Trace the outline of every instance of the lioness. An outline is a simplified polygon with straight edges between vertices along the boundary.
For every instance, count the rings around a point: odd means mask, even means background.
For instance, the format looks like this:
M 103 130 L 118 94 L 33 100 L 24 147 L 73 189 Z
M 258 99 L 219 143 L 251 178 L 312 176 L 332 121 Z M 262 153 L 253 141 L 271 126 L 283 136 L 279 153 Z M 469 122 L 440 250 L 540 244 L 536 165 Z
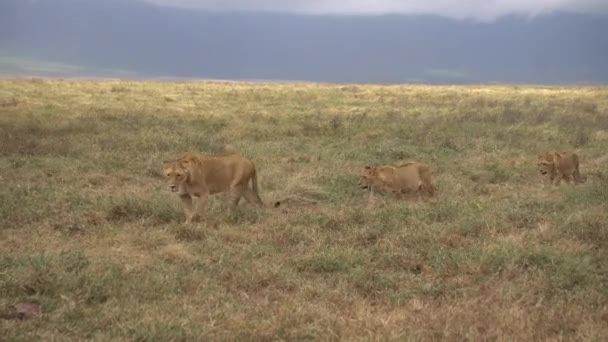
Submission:
M 258 192 L 258 188 L 256 170 L 253 162 L 237 153 L 218 155 L 207 155 L 191 152 L 187 152 L 178 159 L 164 162 L 164 172 L 167 178 L 170 190 L 177 193 L 181 198 L 186 216 L 186 223 L 190 223 L 200 209 L 206 209 L 209 195 L 224 192 L 229 192 L 231 210 L 237 206 L 241 197 L 245 197 L 248 202 L 258 206 L 264 206 Z M 251 180 L 251 188 L 248 187 Z
M 581 177 L 579 169 L 579 160 L 577 155 L 572 152 L 547 152 L 538 156 L 538 164 L 539 172 L 543 175 L 549 175 L 550 183 L 553 184 L 559 185 L 563 178 L 569 184 L 571 176 L 575 183 L 581 183 L 585 181 L 585 179 Z
M 365 166 L 364 171 L 360 179 L 360 185 L 364 188 L 369 189 L 368 203 L 372 201 L 373 191 L 389 192 L 400 196 L 404 194 L 423 193 L 433 196 L 436 190 L 432 184 L 430 167 L 426 164 L 417 162 L 407 162 L 396 167 L 391 165 L 381 166 Z

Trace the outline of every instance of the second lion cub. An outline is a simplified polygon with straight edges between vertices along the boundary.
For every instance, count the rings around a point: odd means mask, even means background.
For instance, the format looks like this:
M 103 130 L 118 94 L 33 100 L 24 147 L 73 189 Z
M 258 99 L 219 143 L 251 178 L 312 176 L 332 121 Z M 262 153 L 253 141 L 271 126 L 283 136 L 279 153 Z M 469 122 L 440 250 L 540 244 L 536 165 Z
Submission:
M 584 182 L 586 180 L 580 175 L 579 166 L 579 159 L 576 153 L 572 152 L 546 152 L 538 156 L 538 161 L 537 165 L 540 173 L 545 176 L 549 176 L 550 183 L 553 184 L 559 185 L 562 179 L 569 183 L 572 178 L 575 184 Z

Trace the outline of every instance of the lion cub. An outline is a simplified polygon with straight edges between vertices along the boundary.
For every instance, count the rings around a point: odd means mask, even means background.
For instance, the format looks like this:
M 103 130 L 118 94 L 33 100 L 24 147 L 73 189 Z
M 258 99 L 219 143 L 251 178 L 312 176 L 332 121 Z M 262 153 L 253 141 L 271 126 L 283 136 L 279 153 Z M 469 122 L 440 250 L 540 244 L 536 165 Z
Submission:
M 540 173 L 545 176 L 548 175 L 551 184 L 559 185 L 563 178 L 569 184 L 572 177 L 575 184 L 584 182 L 586 180 L 580 175 L 579 168 L 579 160 L 577 155 L 572 152 L 547 152 L 538 156 L 538 168 Z
M 258 206 L 264 206 L 259 196 L 256 170 L 253 162 L 246 158 L 235 153 L 216 155 L 207 155 L 191 152 L 187 152 L 178 159 L 164 162 L 164 172 L 167 178 L 170 190 L 180 196 L 186 216 L 186 223 L 190 223 L 200 210 L 206 209 L 208 202 L 208 196 L 216 193 L 229 192 L 231 209 L 235 208 L 243 196 L 248 202 Z M 251 187 L 248 186 L 251 181 Z
M 409 194 L 419 194 L 423 193 L 433 197 L 436 190 L 432 184 L 430 167 L 426 164 L 417 162 L 408 162 L 395 167 L 390 165 L 380 166 L 365 166 L 364 170 L 359 181 L 360 186 L 369 190 L 368 205 L 372 202 L 373 196 L 373 192 L 377 191 L 393 193 L 399 197 Z

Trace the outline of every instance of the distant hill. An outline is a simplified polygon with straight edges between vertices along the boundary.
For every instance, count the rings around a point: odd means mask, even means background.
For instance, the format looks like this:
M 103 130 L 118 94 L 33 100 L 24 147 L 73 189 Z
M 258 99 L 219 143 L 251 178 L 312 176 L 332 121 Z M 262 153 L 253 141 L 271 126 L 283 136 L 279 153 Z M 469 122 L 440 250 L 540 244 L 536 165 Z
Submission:
M 498 82 L 521 83 L 608 83 L 608 17 L 561 13 L 531 19 L 507 17 L 492 23 L 454 20 L 431 16 L 313 16 L 243 12 L 216 13 L 161 7 L 144 2 L 117 0 L 63 0 L 43 1 L 1 0 L 0 5 L 0 67 L 7 73 L 26 73 L 19 63 L 21 58 L 28 63 L 27 73 L 35 72 L 37 59 L 49 65 L 66 65 L 65 74 L 91 73 L 106 74 L 118 70 L 145 77 L 170 76 L 233 79 L 264 79 L 342 82 L 419 82 L 442 83 Z M 61 69 L 54 69 L 54 74 L 62 74 Z M 3 56 L 12 62 L 2 63 Z

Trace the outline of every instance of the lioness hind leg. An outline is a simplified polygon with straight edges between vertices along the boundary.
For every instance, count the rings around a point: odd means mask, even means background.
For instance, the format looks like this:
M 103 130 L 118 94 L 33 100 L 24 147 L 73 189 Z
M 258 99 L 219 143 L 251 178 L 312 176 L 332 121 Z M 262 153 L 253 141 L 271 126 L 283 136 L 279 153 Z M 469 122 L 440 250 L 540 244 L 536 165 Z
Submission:
M 237 207 L 243 194 L 245 189 L 242 185 L 237 185 L 239 186 L 233 187 L 230 191 L 229 197 L 230 205 L 230 209 L 233 210 Z
M 263 203 L 261 199 L 257 193 L 253 190 L 248 188 L 246 188 L 243 194 L 243 195 L 247 202 L 251 204 L 259 207 L 263 206 Z
M 584 183 L 586 179 L 585 179 L 580 175 L 579 166 L 577 163 L 575 170 L 574 171 L 573 177 L 576 185 L 577 184 Z
M 422 185 L 421 190 L 427 195 L 431 197 L 435 195 L 436 189 L 433 185 L 429 183 L 426 183 Z

